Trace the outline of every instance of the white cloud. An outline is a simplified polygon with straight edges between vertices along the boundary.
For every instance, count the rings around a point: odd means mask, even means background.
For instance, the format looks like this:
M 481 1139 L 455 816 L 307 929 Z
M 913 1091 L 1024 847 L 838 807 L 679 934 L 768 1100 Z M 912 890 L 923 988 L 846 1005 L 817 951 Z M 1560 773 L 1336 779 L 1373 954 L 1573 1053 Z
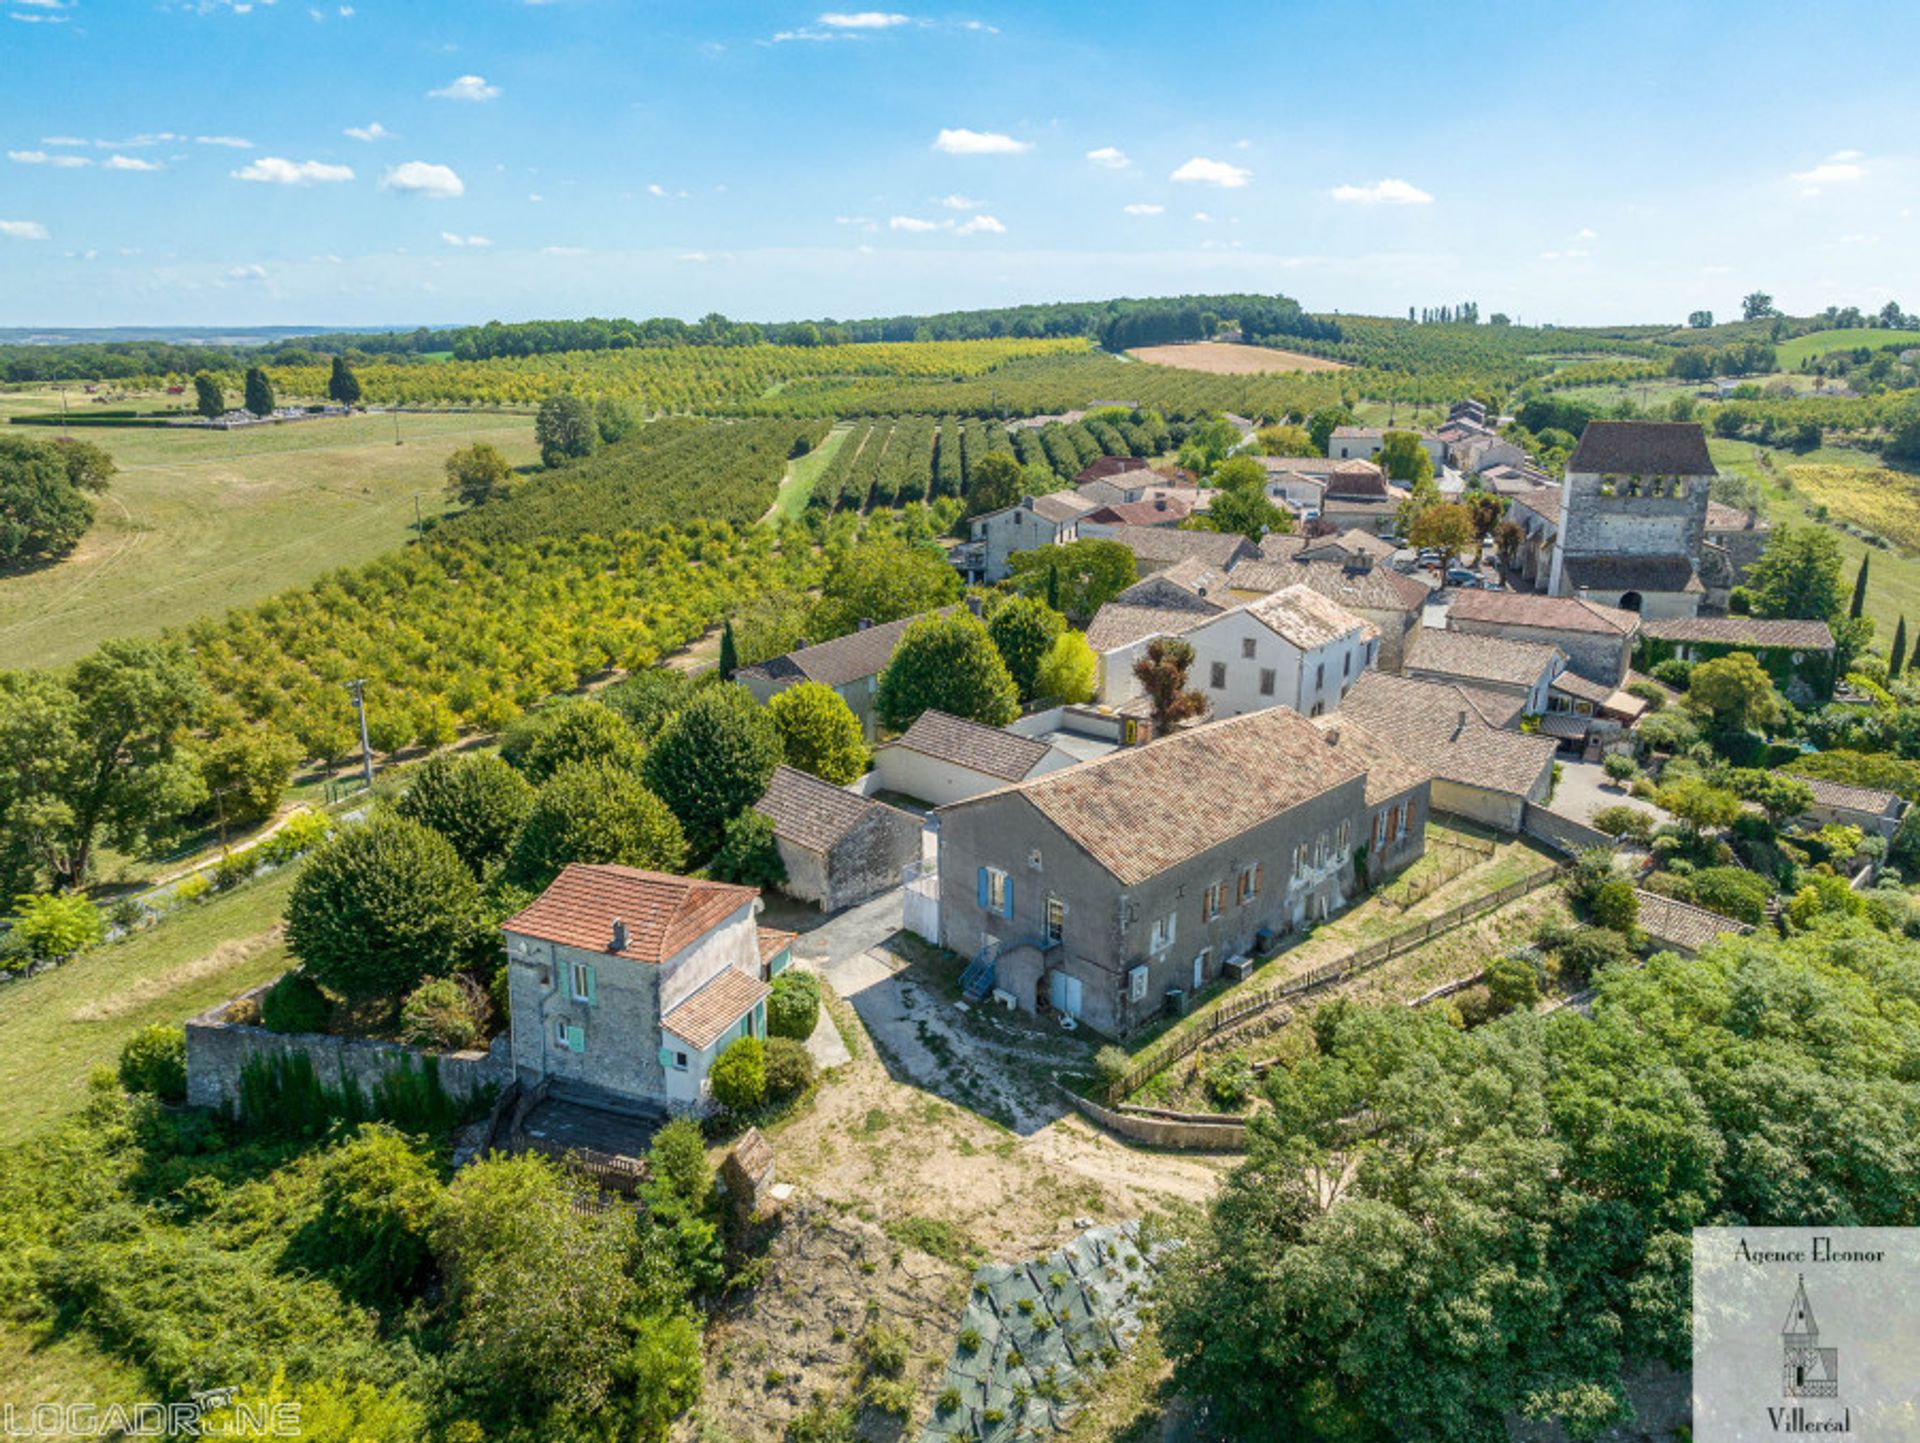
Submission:
M 1209 213 L 1202 211 L 1198 211 L 1193 213 L 1192 219 L 1196 222 L 1203 223 L 1211 223 L 1213 218 Z
M 942 228 L 942 223 L 905 215 L 896 215 L 891 217 L 888 223 L 891 230 L 919 233 L 934 231 Z
M 818 15 L 818 23 L 832 28 L 864 30 L 888 28 L 908 23 L 910 18 L 903 14 L 874 11 L 857 12 L 829 12 Z
M 1547 261 L 1574 260 L 1585 259 L 1590 255 L 1586 249 L 1572 248 L 1562 250 L 1550 250 L 1542 252 L 1540 258 Z
M 1247 185 L 1251 178 L 1251 173 L 1248 169 L 1226 162 L 1197 156 L 1190 159 L 1171 173 L 1170 179 L 1175 182 L 1208 184 L 1226 188 L 1238 188 Z
M 1817 195 L 1824 185 L 1852 183 L 1865 178 L 1868 169 L 1861 163 L 1862 151 L 1843 149 L 1832 154 L 1823 161 L 1808 170 L 1791 173 L 1789 178 L 1802 186 L 1804 195 Z
M 482 76 L 467 74 L 457 78 L 445 86 L 428 92 L 429 97 L 468 102 L 480 102 L 497 98 L 501 92 L 498 87 L 488 84 Z
M 659 198 L 666 198 L 668 193 L 664 187 L 658 183 L 649 183 L 647 187 L 648 193 Z
M 1007 231 L 1005 225 L 992 215 L 978 215 L 957 226 L 956 235 L 967 235 L 979 233 L 1003 234 Z
M 226 274 L 230 280 L 245 282 L 263 281 L 267 279 L 267 273 L 264 267 L 258 264 L 247 264 L 231 267 Z
M 169 132 L 144 133 L 117 140 L 96 139 L 91 143 L 98 148 L 119 150 L 150 147 L 155 145 L 184 142 L 188 137 Z
M 1164 213 L 1165 206 L 1157 203 L 1142 203 L 1129 203 L 1122 208 L 1125 214 L 1137 216 L 1156 216 Z
M 490 247 L 492 242 L 489 237 L 474 235 L 463 236 L 449 232 L 441 232 L 441 239 L 449 246 L 460 248 L 483 248 Z
M 558 257 L 577 257 L 589 254 L 588 249 L 584 247 L 561 245 L 551 245 L 542 247 L 541 254 Z
M 464 183 L 449 166 L 421 161 L 409 161 L 389 169 L 381 182 L 382 188 L 392 191 L 421 194 L 437 200 L 464 195 Z
M 90 159 L 84 156 L 53 154 L 38 150 L 11 150 L 7 152 L 8 160 L 18 164 L 48 165 L 60 168 L 76 168 L 91 165 Z
M 201 145 L 237 149 L 254 149 L 254 143 L 242 137 L 218 135 L 203 135 L 195 137 L 196 143 Z
M 67 136 L 56 136 L 52 137 L 43 137 L 41 143 L 50 146 L 84 146 L 89 143 L 83 138 Z
M 1110 169 L 1119 170 L 1128 168 L 1131 163 L 1130 158 L 1118 147 L 1106 146 L 1087 151 L 1084 158 L 1098 166 Z
M 910 233 L 923 233 L 939 231 L 950 231 L 957 235 L 990 234 L 1005 234 L 1006 226 L 992 215 L 977 215 L 962 223 L 950 218 L 935 221 L 913 216 L 897 215 L 890 218 L 888 223 L 889 229 Z
M 539 193 L 529 193 L 527 198 L 530 203 L 541 203 L 544 199 L 543 195 Z
M 117 154 L 115 154 L 103 163 L 104 168 L 118 171 L 151 172 L 165 169 L 163 164 Z
M 9 18 L 17 22 L 33 24 L 42 23 L 63 24 L 71 18 L 67 15 L 51 13 L 30 13 L 10 12 Z M 21 0 L 21 3 L 28 3 L 28 0 Z
M 348 127 L 343 132 L 346 136 L 365 142 L 375 142 L 393 137 L 393 133 L 376 120 L 363 127 Z
M 963 211 L 976 210 L 983 206 L 984 202 L 958 194 L 950 194 L 939 199 L 938 203 L 946 208 Z
M 1597 238 L 1597 233 L 1592 227 L 1584 227 L 1576 233 L 1575 239 L 1583 241 L 1592 240 Z
M 1342 203 L 1409 205 L 1421 205 L 1433 203 L 1434 196 L 1401 179 L 1387 178 L 1368 185 L 1343 185 L 1333 188 L 1330 193 L 1333 199 Z
M 932 145 L 934 149 L 954 155 L 1019 154 L 1033 149 L 1031 143 L 1014 139 L 1006 134 L 993 132 L 980 132 L 965 128 L 941 129 Z
M 45 240 L 49 238 L 49 234 L 45 226 L 39 222 L 20 220 L 0 220 L 0 235 L 19 240 Z
M 354 173 L 350 167 L 312 160 L 297 162 L 278 157 L 264 157 L 230 173 L 232 177 L 243 181 L 289 185 L 302 185 L 345 182 L 354 179 Z

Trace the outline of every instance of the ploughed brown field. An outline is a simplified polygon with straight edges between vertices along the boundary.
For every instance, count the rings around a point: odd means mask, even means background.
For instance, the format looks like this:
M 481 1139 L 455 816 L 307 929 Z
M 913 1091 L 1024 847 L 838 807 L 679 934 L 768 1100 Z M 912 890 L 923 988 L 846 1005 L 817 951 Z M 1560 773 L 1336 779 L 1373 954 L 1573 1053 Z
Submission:
M 1137 348 L 1127 353 L 1137 359 L 1151 363 L 1221 375 L 1338 370 L 1347 368 L 1345 364 L 1316 356 L 1261 347 L 1219 342 L 1188 343 Z

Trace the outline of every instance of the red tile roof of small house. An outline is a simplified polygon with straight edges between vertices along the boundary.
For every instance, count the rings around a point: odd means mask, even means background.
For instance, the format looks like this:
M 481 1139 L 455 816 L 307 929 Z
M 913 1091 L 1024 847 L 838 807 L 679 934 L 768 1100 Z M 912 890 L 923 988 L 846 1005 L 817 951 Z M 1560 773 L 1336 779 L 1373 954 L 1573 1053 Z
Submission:
M 659 963 L 673 957 L 739 910 L 758 899 L 758 889 L 617 865 L 576 863 L 568 865 L 535 901 L 502 924 L 503 931 L 582 950 L 617 955 L 637 962 Z M 613 944 L 615 922 L 625 924 L 627 945 L 616 953 Z
M 709 1047 L 734 1026 L 771 993 L 770 985 L 737 968 L 728 967 L 691 995 L 673 1007 L 660 1019 L 663 1028 L 701 1051 Z

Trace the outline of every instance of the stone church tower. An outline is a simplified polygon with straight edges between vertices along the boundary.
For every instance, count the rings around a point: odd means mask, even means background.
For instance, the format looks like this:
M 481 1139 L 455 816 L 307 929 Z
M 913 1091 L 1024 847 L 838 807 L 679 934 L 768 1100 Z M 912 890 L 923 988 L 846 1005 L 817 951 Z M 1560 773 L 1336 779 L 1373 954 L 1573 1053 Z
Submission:
M 1555 595 L 1570 595 L 1656 617 L 1697 616 L 1706 590 L 1700 572 L 1711 481 L 1716 474 L 1701 426 L 1691 423 L 1596 421 L 1588 425 L 1567 464 L 1559 536 L 1548 591 Z

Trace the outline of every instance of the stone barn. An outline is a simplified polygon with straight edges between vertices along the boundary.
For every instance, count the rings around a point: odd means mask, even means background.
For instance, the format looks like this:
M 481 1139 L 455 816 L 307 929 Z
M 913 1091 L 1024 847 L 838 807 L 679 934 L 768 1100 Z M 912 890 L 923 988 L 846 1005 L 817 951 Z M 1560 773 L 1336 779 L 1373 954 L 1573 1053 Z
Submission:
M 804 772 L 781 765 L 755 808 L 774 823 L 776 845 L 788 875 L 782 890 L 799 899 L 816 903 L 824 913 L 862 902 L 899 884 L 901 869 L 920 859 L 923 822 L 915 815 L 859 795 Z

